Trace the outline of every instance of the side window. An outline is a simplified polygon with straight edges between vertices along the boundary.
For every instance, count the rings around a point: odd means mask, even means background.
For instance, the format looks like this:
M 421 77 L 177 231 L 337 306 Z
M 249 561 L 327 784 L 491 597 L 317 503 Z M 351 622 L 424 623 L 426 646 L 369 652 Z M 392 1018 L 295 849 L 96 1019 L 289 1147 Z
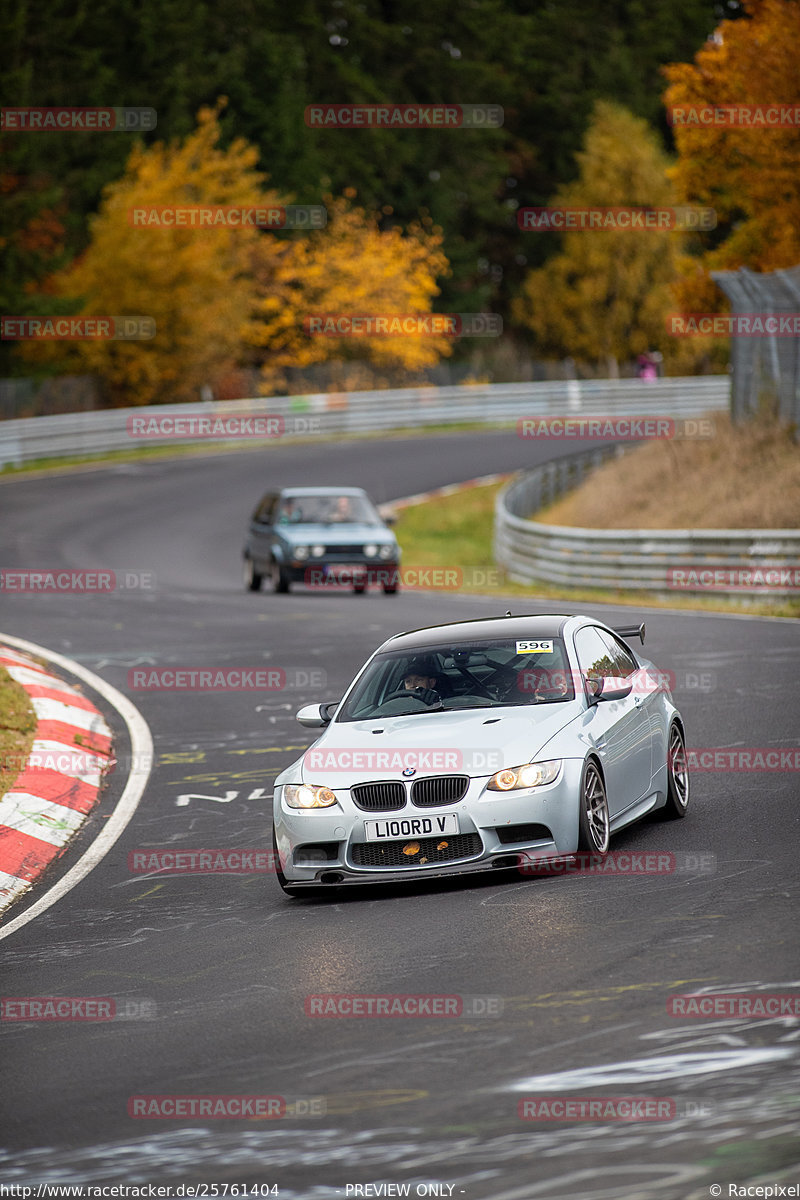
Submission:
M 603 640 L 609 649 L 613 665 L 611 673 L 614 677 L 626 678 L 638 670 L 638 665 L 629 649 L 614 636 L 603 630 L 599 631 Z
M 272 524 L 271 517 L 276 504 L 277 496 L 273 493 L 268 493 L 262 500 L 256 510 L 254 515 L 254 519 L 259 522 L 265 524 Z
M 585 627 L 578 631 L 575 637 L 575 643 L 582 675 L 588 679 L 611 676 L 615 675 L 615 668 L 611 649 L 605 641 L 600 630 L 596 627 Z

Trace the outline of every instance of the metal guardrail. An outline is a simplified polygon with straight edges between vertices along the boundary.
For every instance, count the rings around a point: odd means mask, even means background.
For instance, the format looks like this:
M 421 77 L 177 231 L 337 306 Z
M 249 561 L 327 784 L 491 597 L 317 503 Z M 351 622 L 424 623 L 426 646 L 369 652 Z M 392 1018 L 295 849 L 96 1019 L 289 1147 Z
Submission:
M 495 561 L 517 582 L 540 582 L 579 587 L 644 590 L 671 596 L 678 594 L 722 594 L 775 598 L 798 594 L 800 587 L 800 530 L 604 530 L 541 524 L 527 516 L 577 486 L 589 472 L 619 451 L 612 447 L 586 452 L 540 466 L 512 481 L 498 496 L 495 509 L 494 544 Z
M 655 415 L 692 417 L 711 411 L 728 410 L 731 382 L 727 374 L 684 378 L 559 381 L 447 387 L 428 387 L 352 393 L 331 393 L 192 404 L 116 409 L 0 421 L 0 466 L 21 465 L 38 460 L 130 450 L 145 445 L 180 444 L 168 436 L 137 439 L 128 432 L 128 418 L 203 417 L 213 419 L 237 416 L 273 416 L 282 418 L 286 428 L 280 437 L 297 439 L 320 434 L 346 436 L 402 428 L 467 423 L 504 423 L 528 417 L 568 415 L 573 416 Z M 193 440 L 182 437 L 180 445 Z

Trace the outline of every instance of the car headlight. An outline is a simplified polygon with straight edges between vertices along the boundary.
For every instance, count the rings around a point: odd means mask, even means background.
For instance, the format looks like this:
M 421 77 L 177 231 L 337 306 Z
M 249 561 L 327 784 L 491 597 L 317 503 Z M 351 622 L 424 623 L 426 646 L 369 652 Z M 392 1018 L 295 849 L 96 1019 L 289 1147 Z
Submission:
M 305 560 L 309 555 L 309 547 L 301 545 L 295 547 L 292 551 L 292 557 L 297 560 Z
M 363 546 L 363 553 L 365 557 L 372 558 L 376 557 L 378 554 L 378 546 L 374 544 L 367 544 Z
M 311 549 L 311 553 L 313 557 L 321 557 L 325 554 L 326 548 L 324 545 L 318 545 L 314 545 Z
M 322 785 L 290 784 L 284 787 L 283 796 L 288 806 L 297 809 L 326 808 L 336 803 L 336 796 L 332 789 Z
M 384 560 L 387 560 L 395 556 L 395 548 L 393 544 L 385 544 L 380 547 L 379 553 L 379 557 Z
M 517 767 L 504 769 L 495 773 L 487 785 L 488 789 L 498 791 L 504 791 L 541 786 L 551 783 L 556 779 L 561 769 L 562 760 L 551 760 L 549 761 L 525 764 Z

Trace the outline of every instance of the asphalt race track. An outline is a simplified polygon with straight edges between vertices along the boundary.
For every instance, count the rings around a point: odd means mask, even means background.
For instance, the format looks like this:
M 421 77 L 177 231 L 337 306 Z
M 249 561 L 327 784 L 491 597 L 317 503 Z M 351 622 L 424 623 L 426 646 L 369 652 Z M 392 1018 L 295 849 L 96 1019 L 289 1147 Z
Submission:
M 147 848 L 269 848 L 271 780 L 313 738 L 293 720 L 297 707 L 315 699 L 335 699 L 368 653 L 391 632 L 504 611 L 546 611 L 554 606 L 449 594 L 245 593 L 239 579 L 244 524 L 261 493 L 275 483 L 363 484 L 379 503 L 459 480 L 525 466 L 548 453 L 505 432 L 275 447 L 264 451 L 115 465 L 1 483 L 1 566 L 152 572 L 155 586 L 92 596 L 2 596 L 0 631 L 68 655 L 131 697 L 153 732 L 157 762 L 134 819 L 101 863 L 56 904 L 0 941 L 3 996 L 112 996 L 130 1004 L 131 1019 L 105 1022 L 1 1022 L 2 1183 L 278 1185 L 281 1198 L 381 1195 L 354 1185 L 410 1184 L 410 1193 L 501 1200 L 546 1197 L 687 1199 L 720 1185 L 781 1177 L 796 1162 L 797 1018 L 674 1018 L 666 1010 L 669 995 L 697 991 L 783 993 L 797 989 L 797 832 L 800 795 L 796 771 L 697 771 L 689 817 L 677 823 L 644 822 L 616 837 L 611 850 L 693 853 L 705 869 L 655 875 L 523 877 L 503 872 L 404 888 L 357 890 L 324 902 L 286 899 L 269 873 L 148 877 L 128 871 L 128 853 Z M 661 668 L 674 671 L 690 747 L 795 748 L 800 728 L 800 622 L 651 611 L 645 653 Z M 466 1018 L 318 1019 L 305 1015 L 305 997 L 321 993 L 461 995 L 491 998 L 491 1015 Z M 179 693 L 132 690 L 127 672 L 139 666 L 290 667 L 299 686 L 280 692 Z M 149 1095 L 282 1095 L 291 1109 L 281 1120 L 142 1120 L 127 1115 L 130 1096 Z M 667 1121 L 529 1121 L 518 1117 L 518 1101 L 530 1097 L 657 1097 L 674 1103 Z M 55 873 L 64 873 L 102 828 L 125 782 L 116 771 L 105 799 Z M 598 617 L 631 623 L 635 611 L 597 607 Z M 322 693 L 303 685 L 303 671 L 326 673 Z

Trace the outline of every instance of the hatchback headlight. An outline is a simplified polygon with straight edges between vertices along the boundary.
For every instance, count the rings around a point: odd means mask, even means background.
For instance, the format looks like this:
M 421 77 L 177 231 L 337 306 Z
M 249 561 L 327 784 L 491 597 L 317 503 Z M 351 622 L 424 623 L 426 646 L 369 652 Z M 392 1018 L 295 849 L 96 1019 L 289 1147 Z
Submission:
M 298 560 L 304 560 L 308 558 L 309 554 L 309 550 L 308 546 L 301 545 L 295 547 L 292 551 L 292 557 Z
M 324 545 L 318 545 L 314 545 L 311 549 L 311 553 L 313 557 L 321 557 L 325 554 L 326 548 Z
M 322 785 L 290 784 L 285 785 L 283 795 L 288 806 L 297 809 L 326 808 L 336 803 L 336 795 L 332 789 Z
M 378 554 L 378 546 L 374 544 L 367 544 L 363 546 L 363 555 L 368 558 L 375 558 Z
M 385 544 L 380 547 L 379 553 L 380 559 L 387 560 L 395 556 L 395 548 L 393 544 Z
M 504 769 L 495 773 L 487 785 L 488 789 L 502 792 L 519 789 L 541 786 L 551 783 L 557 778 L 562 766 L 562 760 L 552 760 L 548 761 L 525 764 L 517 767 Z

